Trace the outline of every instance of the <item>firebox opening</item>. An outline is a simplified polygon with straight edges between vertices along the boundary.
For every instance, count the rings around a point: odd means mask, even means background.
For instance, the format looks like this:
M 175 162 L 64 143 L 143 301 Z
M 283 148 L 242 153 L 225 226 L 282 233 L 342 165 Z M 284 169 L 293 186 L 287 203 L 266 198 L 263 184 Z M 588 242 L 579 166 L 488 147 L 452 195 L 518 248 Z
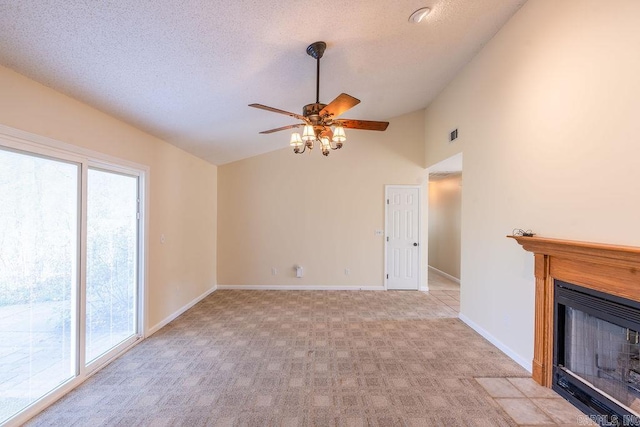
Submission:
M 619 425 L 611 422 L 617 420 L 620 425 L 640 425 L 640 322 L 640 304 L 636 302 L 560 281 L 555 279 L 554 346 L 553 384 L 552 388 L 588 415 L 602 416 L 609 425 Z

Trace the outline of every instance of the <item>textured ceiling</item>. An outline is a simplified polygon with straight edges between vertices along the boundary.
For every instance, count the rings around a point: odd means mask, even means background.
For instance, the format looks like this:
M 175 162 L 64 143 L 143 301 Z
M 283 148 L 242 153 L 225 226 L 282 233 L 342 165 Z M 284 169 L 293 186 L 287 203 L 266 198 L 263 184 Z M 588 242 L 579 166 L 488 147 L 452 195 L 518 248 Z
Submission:
M 297 0 L 264 1 L 252 0 L 135 0 L 0 0 L 0 63 L 46 85 L 85 102 L 217 165 L 288 146 L 288 131 L 260 136 L 259 131 L 295 123 L 288 117 L 247 107 L 251 103 L 260 103 L 301 114 L 302 105 L 315 102 L 315 60 L 305 54 L 307 45 L 320 39 L 329 45 L 322 60 L 320 101 L 327 103 L 343 91 L 363 101 L 344 116 L 355 119 L 384 120 L 425 107 L 464 64 L 468 62 L 526 0 L 366 0 L 309 2 Z M 426 5 L 433 9 L 423 25 L 408 24 L 408 16 L 415 10 Z

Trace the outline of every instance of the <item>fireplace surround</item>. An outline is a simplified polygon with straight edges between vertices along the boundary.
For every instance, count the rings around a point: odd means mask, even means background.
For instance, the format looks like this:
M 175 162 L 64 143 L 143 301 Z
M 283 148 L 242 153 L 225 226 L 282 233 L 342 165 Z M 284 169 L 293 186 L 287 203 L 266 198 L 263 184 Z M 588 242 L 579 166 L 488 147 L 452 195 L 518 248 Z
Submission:
M 593 336 L 601 338 L 611 332 L 622 333 L 627 344 L 634 344 L 640 324 L 636 325 L 628 320 L 602 315 L 603 301 L 621 303 L 622 307 L 640 308 L 640 248 L 537 237 L 507 236 L 514 239 L 526 250 L 535 253 L 535 311 L 534 356 L 532 363 L 532 378 L 541 385 L 558 390 L 562 388 L 557 382 L 566 383 L 568 364 L 576 368 L 579 358 L 575 349 L 586 343 L 586 336 L 574 338 L 574 351 L 568 351 L 564 342 L 555 342 L 557 326 L 566 331 L 567 321 L 574 330 L 578 325 L 585 330 L 602 329 Z M 590 416 L 603 413 L 585 404 L 572 402 Z M 600 356 L 601 374 L 611 367 L 611 360 L 605 361 L 605 356 Z M 575 305 L 567 301 L 576 296 L 580 302 Z M 632 375 L 631 382 L 635 381 L 635 374 L 627 372 L 625 382 Z M 609 344 L 617 348 L 624 344 L 616 341 Z M 590 377 L 588 369 L 585 375 L 594 382 L 601 381 Z M 560 390 L 560 394 L 567 398 L 568 390 Z M 561 351 L 568 359 L 558 360 Z M 554 361 L 559 362 L 562 368 L 554 367 Z M 627 329 L 631 339 L 626 341 Z M 562 311 L 562 317 L 558 317 L 558 310 Z M 623 404 L 622 413 L 628 409 Z M 558 305 L 558 298 L 563 303 Z M 637 381 L 640 385 L 640 374 Z

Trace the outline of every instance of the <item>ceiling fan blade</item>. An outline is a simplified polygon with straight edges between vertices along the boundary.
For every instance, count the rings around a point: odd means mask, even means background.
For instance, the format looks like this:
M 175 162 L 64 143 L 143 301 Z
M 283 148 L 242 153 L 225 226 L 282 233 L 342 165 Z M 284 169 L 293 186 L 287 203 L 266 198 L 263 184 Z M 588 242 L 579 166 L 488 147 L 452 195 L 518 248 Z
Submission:
M 318 114 L 322 117 L 329 115 L 335 118 L 361 102 L 359 100 L 345 93 L 342 93 L 322 109 Z
M 284 130 L 295 128 L 302 126 L 304 124 L 297 124 L 293 125 L 290 125 L 260 132 L 258 133 L 262 134 L 268 134 Z
M 255 104 L 249 104 L 250 107 L 252 107 L 269 111 L 281 114 L 287 115 L 289 116 L 306 122 L 307 120 L 304 116 L 294 113 L 275 108 L 259 104 L 253 103 Z
M 366 130 L 384 131 L 388 128 L 389 122 L 373 121 L 360 120 L 346 119 L 341 119 L 336 121 L 346 128 Z

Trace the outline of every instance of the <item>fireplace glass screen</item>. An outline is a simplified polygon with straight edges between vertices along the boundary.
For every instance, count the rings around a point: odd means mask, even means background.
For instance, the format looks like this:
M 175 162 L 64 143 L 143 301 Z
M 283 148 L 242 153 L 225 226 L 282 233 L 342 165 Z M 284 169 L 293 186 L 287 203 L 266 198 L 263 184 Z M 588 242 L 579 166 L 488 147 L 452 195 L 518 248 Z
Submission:
M 597 389 L 628 408 L 636 416 L 640 415 L 640 349 L 638 332 L 615 324 L 597 317 L 575 308 L 566 307 L 565 311 L 564 358 L 564 366 L 566 370 L 591 384 Z

